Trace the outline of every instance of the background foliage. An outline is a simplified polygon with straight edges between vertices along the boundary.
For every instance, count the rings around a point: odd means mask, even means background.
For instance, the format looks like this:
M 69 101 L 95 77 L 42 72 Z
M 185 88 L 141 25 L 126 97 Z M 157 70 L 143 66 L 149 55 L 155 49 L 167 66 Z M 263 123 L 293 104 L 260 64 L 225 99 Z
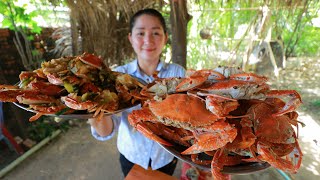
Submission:
M 217 64 L 228 65 L 240 65 L 243 59 L 246 47 L 249 42 L 245 40 L 248 35 L 246 31 L 248 28 L 256 23 L 261 11 L 260 7 L 267 4 L 271 11 L 272 35 L 271 39 L 279 39 L 283 41 L 285 50 L 286 57 L 299 56 L 319 56 L 319 36 L 316 35 L 320 32 L 320 28 L 313 25 L 312 20 L 318 17 L 319 1 L 252 1 L 248 0 L 244 1 L 226 1 L 220 0 L 212 1 L 201 0 L 189 4 L 190 14 L 194 17 L 189 24 L 188 47 L 188 67 L 193 68 L 215 67 Z M 200 38 L 201 33 L 207 33 L 210 37 L 207 39 Z
M 319 52 L 320 48 L 319 44 L 320 36 L 318 36 L 320 30 L 319 27 L 314 25 L 312 20 L 318 18 L 319 1 L 303 0 L 260 0 L 256 1 L 248 0 L 241 1 L 237 0 L 228 1 L 224 0 L 190 0 L 188 3 L 189 14 L 194 18 L 188 24 L 187 64 L 188 68 L 198 68 L 213 67 L 218 64 L 227 65 L 239 65 L 243 60 L 248 43 L 247 38 L 249 29 L 254 27 L 257 23 L 259 15 L 261 15 L 261 7 L 266 5 L 270 8 L 272 15 L 270 20 L 272 28 L 272 39 L 279 39 L 284 42 L 285 53 L 286 57 L 301 56 L 319 56 Z M 40 25 L 35 19 L 40 17 L 51 24 L 58 24 L 58 21 L 53 21 L 53 17 L 57 18 L 60 11 L 57 7 L 63 7 L 67 8 L 64 0 L 29 0 L 29 4 L 23 4 L 17 5 L 18 0 L 6 0 L 0 2 L 0 13 L 4 18 L 0 27 L 8 27 L 14 30 L 16 25 L 24 29 L 28 28 L 33 33 L 40 33 L 41 29 Z M 169 19 L 170 10 L 168 5 L 164 5 L 162 9 L 165 17 Z M 170 59 L 170 46 L 168 46 L 165 51 L 167 59 Z M 68 17 L 63 17 L 59 21 L 68 22 Z M 33 10 L 29 10 L 31 5 L 36 8 Z M 209 36 L 206 38 L 202 37 L 205 35 Z

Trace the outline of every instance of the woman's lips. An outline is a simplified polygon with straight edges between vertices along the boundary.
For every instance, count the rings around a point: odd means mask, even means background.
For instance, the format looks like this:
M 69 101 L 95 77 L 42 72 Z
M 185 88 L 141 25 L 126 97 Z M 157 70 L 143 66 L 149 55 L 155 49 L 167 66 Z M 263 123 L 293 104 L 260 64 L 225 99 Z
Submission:
M 142 49 L 149 52 L 151 51 L 154 51 L 156 49 L 154 48 L 145 48 L 147 49 Z

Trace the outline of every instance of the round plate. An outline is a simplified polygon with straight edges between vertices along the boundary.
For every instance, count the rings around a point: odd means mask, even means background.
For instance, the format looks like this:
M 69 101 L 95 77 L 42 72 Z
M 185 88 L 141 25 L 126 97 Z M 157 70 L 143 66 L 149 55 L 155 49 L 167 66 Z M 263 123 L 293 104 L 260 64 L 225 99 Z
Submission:
M 45 114 L 43 115 L 68 119 L 86 119 L 91 118 L 93 117 L 93 113 L 86 113 L 86 111 L 75 111 L 74 113 L 70 114 L 63 114 L 59 115 L 53 114 Z M 30 112 L 37 113 L 39 113 L 38 112 L 34 110 L 29 108 L 28 106 L 23 104 L 17 103 L 14 102 L 14 104 L 20 108 Z M 116 114 L 131 108 L 140 104 L 133 104 L 132 106 L 117 110 L 113 112 L 107 113 L 104 114 L 106 115 L 111 115 Z
M 224 166 L 222 173 L 234 175 L 241 175 L 248 174 L 264 170 L 270 167 L 270 164 L 266 163 L 267 162 L 262 163 L 256 162 L 248 163 L 242 163 L 238 165 L 232 166 Z M 179 159 L 193 166 L 206 171 L 211 171 L 211 169 L 210 165 L 201 165 L 194 163 L 189 155 L 181 155 L 181 152 L 185 150 L 187 148 L 186 147 L 179 145 L 175 144 L 174 146 L 166 146 L 159 143 L 158 144 L 170 153 Z

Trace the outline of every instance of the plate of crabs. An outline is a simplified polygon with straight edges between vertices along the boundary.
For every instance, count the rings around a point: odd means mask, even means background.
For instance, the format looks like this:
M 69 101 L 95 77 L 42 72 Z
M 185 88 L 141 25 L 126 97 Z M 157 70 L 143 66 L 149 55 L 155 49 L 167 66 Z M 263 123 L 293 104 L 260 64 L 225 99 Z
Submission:
M 102 116 L 116 114 L 131 108 L 135 106 L 140 105 L 141 101 L 133 96 L 138 93 L 143 85 L 143 83 L 140 79 L 121 73 L 116 75 L 132 79 L 139 83 L 140 87 L 134 89 L 129 92 L 125 86 L 120 86 L 125 88 L 113 92 L 109 90 L 102 90 L 95 92 L 90 91 L 80 95 L 76 93 L 69 93 L 64 89 L 64 95 L 53 96 L 45 94 L 38 94 L 40 88 L 46 89 L 42 85 L 49 85 L 47 84 L 42 84 L 42 82 L 31 82 L 32 86 L 37 88 L 31 90 L 9 89 L 4 90 L 0 93 L 11 93 L 16 95 L 14 103 L 16 106 L 22 109 L 37 114 L 28 119 L 32 121 L 36 120 L 43 115 L 69 119 L 75 119 L 102 118 Z M 35 87 L 39 85 L 42 87 Z M 53 86 L 50 83 L 49 86 Z
M 92 117 L 100 119 L 105 115 L 109 115 L 118 113 L 133 107 L 141 103 L 141 101 L 139 93 L 146 83 L 140 79 L 125 73 L 112 71 L 109 67 L 105 66 L 101 58 L 92 54 L 85 53 L 79 56 L 65 57 L 48 61 L 41 64 L 41 68 L 31 71 L 22 71 L 19 76 L 20 82 L 14 85 L 0 85 L 0 101 L 13 103 L 20 108 L 37 114 L 28 119 L 31 121 L 37 120 L 41 115 L 54 116 L 61 118 L 87 119 Z
M 239 164 L 231 166 L 224 166 L 222 171 L 221 172 L 225 174 L 236 175 L 242 175 L 249 174 L 265 170 L 271 166 L 269 163 L 265 162 L 244 162 Z M 193 166 L 205 171 L 211 171 L 211 167 L 209 163 L 209 165 L 203 165 L 196 163 L 192 160 L 190 155 L 182 155 L 181 152 L 183 152 L 186 148 L 186 147 L 174 143 L 173 146 L 168 146 L 158 143 L 159 145 L 171 154 L 181 160 Z M 206 153 L 202 153 L 200 154 L 199 155 L 199 159 L 206 161 L 206 160 L 209 161 L 213 158 L 211 156 L 204 154 Z

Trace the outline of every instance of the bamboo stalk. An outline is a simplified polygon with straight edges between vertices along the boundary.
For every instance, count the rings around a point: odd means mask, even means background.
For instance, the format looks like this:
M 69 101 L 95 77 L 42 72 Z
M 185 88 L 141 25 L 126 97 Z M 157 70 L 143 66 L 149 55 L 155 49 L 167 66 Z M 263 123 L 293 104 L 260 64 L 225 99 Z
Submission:
M 56 130 L 58 131 L 52 132 L 54 133 L 50 136 L 44 139 L 39 143 L 22 155 L 14 161 L 0 171 L 0 178 L 1 178 L 6 175 L 6 174 L 12 170 L 22 162 L 30 156 L 37 151 L 51 140 L 58 136 L 61 132 L 61 130 Z

